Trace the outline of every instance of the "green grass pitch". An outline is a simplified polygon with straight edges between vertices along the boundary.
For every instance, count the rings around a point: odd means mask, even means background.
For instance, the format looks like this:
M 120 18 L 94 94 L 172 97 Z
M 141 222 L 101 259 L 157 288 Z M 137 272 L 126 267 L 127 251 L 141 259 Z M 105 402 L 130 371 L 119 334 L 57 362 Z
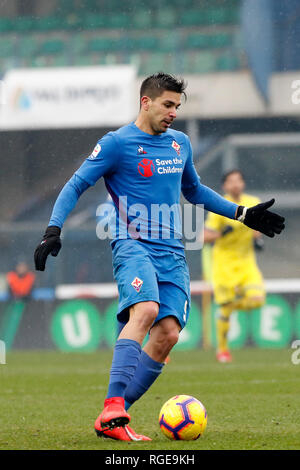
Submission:
M 235 352 L 233 364 L 216 364 L 213 351 L 174 352 L 171 356 L 171 362 L 149 392 L 131 408 L 132 426 L 136 431 L 151 436 L 152 442 L 127 443 L 97 438 L 93 428 L 94 421 L 101 410 L 106 391 L 112 352 L 100 351 L 90 354 L 47 352 L 12 352 L 8 354 L 6 365 L 0 365 L 0 449 L 105 449 L 109 450 L 172 449 L 194 450 L 199 449 L 300 449 L 300 365 L 293 365 L 291 361 L 291 350 L 262 350 L 249 348 Z M 169 398 L 177 394 L 190 394 L 201 400 L 206 407 L 208 414 L 208 424 L 205 434 L 196 441 L 170 441 L 162 435 L 158 425 L 158 416 L 161 405 Z

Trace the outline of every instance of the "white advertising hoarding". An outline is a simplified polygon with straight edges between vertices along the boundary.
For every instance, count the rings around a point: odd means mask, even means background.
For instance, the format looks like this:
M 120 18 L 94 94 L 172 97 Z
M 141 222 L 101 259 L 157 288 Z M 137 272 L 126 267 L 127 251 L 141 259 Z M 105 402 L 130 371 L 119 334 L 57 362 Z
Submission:
M 0 129 L 72 128 L 77 127 L 120 126 L 127 123 L 133 119 L 136 113 L 136 71 L 134 67 L 126 65 L 118 66 L 101 66 L 54 68 L 26 69 L 17 69 L 9 71 L 4 77 L 3 84 L 4 101 L 0 108 Z
M 139 109 L 139 89 L 141 82 L 145 77 L 137 77 L 135 67 L 127 65 L 26 69 L 15 69 L 8 71 L 0 85 L 0 130 L 56 128 L 119 127 L 135 119 Z M 189 75 L 184 77 L 188 83 L 187 91 L 188 99 L 186 103 L 183 101 L 178 117 L 182 119 L 233 118 L 244 117 L 300 115 L 300 72 L 273 74 L 270 80 L 270 103 L 267 107 L 257 90 L 249 71 L 243 71 L 198 75 Z

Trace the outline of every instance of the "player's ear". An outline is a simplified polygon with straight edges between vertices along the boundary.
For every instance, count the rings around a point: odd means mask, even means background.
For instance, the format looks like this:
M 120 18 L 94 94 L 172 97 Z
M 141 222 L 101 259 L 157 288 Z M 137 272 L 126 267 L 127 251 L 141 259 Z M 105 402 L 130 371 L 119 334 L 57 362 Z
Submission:
M 141 99 L 141 108 L 142 108 L 146 111 L 148 111 L 151 101 L 151 98 L 147 96 L 143 96 Z

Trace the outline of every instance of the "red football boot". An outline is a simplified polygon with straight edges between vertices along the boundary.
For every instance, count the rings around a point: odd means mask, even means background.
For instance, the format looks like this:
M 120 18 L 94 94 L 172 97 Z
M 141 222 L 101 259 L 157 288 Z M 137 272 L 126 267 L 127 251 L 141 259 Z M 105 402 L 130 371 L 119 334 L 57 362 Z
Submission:
M 96 421 L 95 426 L 98 422 L 104 428 L 109 428 L 110 430 L 116 427 L 123 427 L 130 422 L 130 415 L 126 412 L 124 398 L 120 397 L 113 397 L 105 400 L 104 404 L 104 408 L 102 412 Z
M 127 425 L 126 424 L 125 429 L 127 433 L 133 442 L 134 441 L 152 441 L 152 439 L 146 436 L 138 434 L 130 427 Z
M 98 437 L 110 438 L 115 440 L 126 441 L 152 441 L 149 437 L 137 434 L 133 429 L 128 426 L 120 427 L 116 427 L 112 429 L 102 427 L 100 421 L 99 416 L 95 423 L 95 430 Z
M 222 352 L 217 352 L 216 357 L 218 361 L 218 362 L 223 363 L 231 363 L 232 361 L 232 356 L 230 352 L 228 351 L 224 351 Z

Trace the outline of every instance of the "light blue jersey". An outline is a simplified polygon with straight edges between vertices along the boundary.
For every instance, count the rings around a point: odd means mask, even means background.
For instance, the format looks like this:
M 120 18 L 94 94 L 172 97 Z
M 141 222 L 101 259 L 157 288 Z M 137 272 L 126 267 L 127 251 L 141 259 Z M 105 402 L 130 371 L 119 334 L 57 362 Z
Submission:
M 193 163 L 192 150 L 188 136 L 182 132 L 170 129 L 160 135 L 151 135 L 140 130 L 133 122 L 113 132 L 109 132 L 99 140 L 92 153 L 83 163 L 63 189 L 55 204 L 49 225 L 62 226 L 67 215 L 72 210 L 83 191 L 103 177 L 108 191 L 114 203 L 116 215 L 112 232 L 114 236 L 113 247 L 117 240 L 131 238 L 150 243 L 160 248 L 178 252 L 183 250 L 181 227 L 180 198 L 181 192 L 190 203 L 203 204 L 205 209 L 234 219 L 237 205 L 228 201 L 201 183 Z
M 189 138 L 182 132 L 170 129 L 159 135 L 150 135 L 140 130 L 133 122 L 113 132 L 109 132 L 98 141 L 93 151 L 61 191 L 55 204 L 49 225 L 61 227 L 80 196 L 89 186 L 94 185 L 102 176 L 114 205 L 114 221 L 112 246 L 113 250 L 113 269 L 119 292 L 119 301 L 118 318 L 120 322 L 128 322 L 130 306 L 143 301 L 153 301 L 159 304 L 159 314 L 154 323 L 168 316 L 175 316 L 182 329 L 185 325 L 190 311 L 190 281 L 181 238 L 180 196 L 182 192 L 186 199 L 193 204 L 202 204 L 206 210 L 234 219 L 237 205 L 225 199 L 206 186 L 202 184 L 193 164 L 192 150 Z

